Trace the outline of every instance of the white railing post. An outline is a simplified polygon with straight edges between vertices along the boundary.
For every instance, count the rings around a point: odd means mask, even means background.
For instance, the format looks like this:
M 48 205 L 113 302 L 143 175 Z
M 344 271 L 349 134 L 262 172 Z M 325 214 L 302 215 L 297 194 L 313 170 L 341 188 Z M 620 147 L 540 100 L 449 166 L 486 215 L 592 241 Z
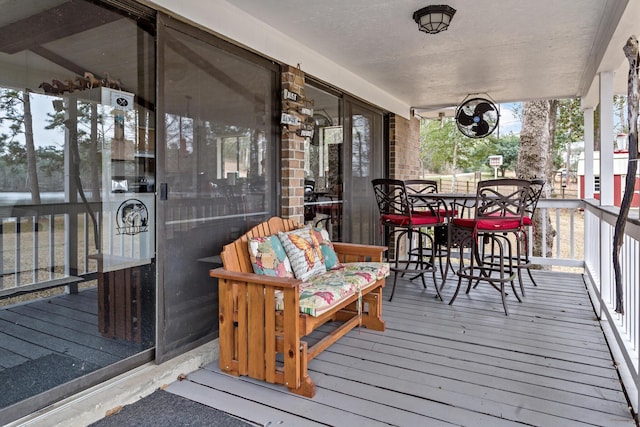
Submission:
M 601 141 L 600 156 L 600 198 L 602 206 L 613 206 L 614 204 L 614 185 L 613 160 L 614 143 L 613 120 L 614 115 L 613 106 L 613 77 L 614 73 L 612 71 L 600 72 L 600 137 Z
M 584 122 L 584 194 L 578 196 L 585 199 L 592 199 L 594 196 L 595 186 L 594 175 L 594 108 L 586 108 L 583 110 Z
M 606 306 L 610 307 L 612 303 L 611 296 L 611 266 L 612 259 L 609 255 L 609 247 L 611 246 L 612 238 L 610 234 L 610 227 L 605 221 L 600 221 L 600 231 L 599 229 L 600 241 L 599 254 L 600 256 L 599 277 L 601 297 Z

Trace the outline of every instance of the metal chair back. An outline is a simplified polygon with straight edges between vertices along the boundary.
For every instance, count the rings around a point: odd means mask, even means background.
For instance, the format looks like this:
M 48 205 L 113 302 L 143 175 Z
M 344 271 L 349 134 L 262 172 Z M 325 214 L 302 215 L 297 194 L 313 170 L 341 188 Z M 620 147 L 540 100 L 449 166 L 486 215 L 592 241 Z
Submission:
M 476 198 L 476 203 L 475 220 L 490 219 L 494 219 L 498 217 L 507 217 L 511 219 L 519 218 L 520 226 L 525 215 L 526 204 L 530 191 L 530 181 L 521 179 L 504 178 L 500 179 L 487 180 L 478 182 Z
M 372 184 L 377 204 L 381 217 L 381 224 L 399 225 L 391 220 L 401 215 L 407 218 L 407 225 L 411 224 L 412 211 L 404 181 L 395 179 L 373 179 Z

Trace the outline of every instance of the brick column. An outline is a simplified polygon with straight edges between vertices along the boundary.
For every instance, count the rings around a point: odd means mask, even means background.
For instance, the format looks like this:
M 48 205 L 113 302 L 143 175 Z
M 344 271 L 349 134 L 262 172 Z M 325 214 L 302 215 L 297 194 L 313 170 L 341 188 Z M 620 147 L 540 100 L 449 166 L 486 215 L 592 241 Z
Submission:
M 420 143 L 420 119 L 413 117 L 409 120 L 391 113 L 389 121 L 389 177 L 396 179 L 413 179 L 420 178 L 421 170 L 419 155 Z
M 282 190 L 281 201 L 281 213 L 283 218 L 290 218 L 302 223 L 304 222 L 304 137 L 297 136 L 295 132 L 300 126 L 290 125 L 282 125 L 282 140 L 281 163 L 282 171 L 281 186 Z M 283 93 L 285 89 L 305 97 L 304 86 L 305 82 L 304 73 L 298 68 L 288 66 L 283 69 L 281 76 Z M 297 112 L 296 104 L 282 99 L 282 111 L 294 115 L 304 122 L 304 117 Z
M 392 113 L 389 118 L 389 178 L 398 179 L 415 179 L 420 178 L 421 169 L 419 152 L 420 144 L 420 119 L 413 117 L 408 120 Z M 395 258 L 395 241 L 389 243 L 390 249 L 390 256 Z M 400 244 L 400 253 L 406 253 L 407 249 L 406 240 Z

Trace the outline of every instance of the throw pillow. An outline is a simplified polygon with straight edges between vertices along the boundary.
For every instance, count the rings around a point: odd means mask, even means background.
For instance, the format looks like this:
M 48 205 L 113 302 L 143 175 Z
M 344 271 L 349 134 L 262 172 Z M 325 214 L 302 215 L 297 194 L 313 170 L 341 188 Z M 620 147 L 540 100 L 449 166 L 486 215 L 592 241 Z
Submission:
M 320 245 L 321 252 L 324 259 L 325 266 L 327 270 L 340 266 L 340 262 L 339 261 L 332 242 L 330 240 L 329 234 L 327 230 L 323 228 L 318 227 L 311 230 L 313 234 L 314 234 Z
M 280 240 L 276 235 L 264 237 L 254 237 L 248 239 L 248 249 L 251 262 L 253 267 L 254 273 L 262 275 L 293 278 L 294 274 L 289 260 Z
M 303 281 L 305 281 L 311 277 L 326 272 L 326 269 L 319 243 L 314 234 L 311 233 L 311 227 L 308 226 L 300 229 L 290 231 L 285 233 L 279 231 L 278 235 L 288 257 L 290 261 L 295 277 Z

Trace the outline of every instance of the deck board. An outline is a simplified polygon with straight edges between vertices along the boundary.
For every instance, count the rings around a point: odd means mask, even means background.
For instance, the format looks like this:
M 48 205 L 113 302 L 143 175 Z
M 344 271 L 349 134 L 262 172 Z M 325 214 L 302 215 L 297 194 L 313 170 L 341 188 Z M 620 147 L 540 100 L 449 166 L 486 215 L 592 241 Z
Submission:
M 38 301 L 24 307 L 34 310 L 39 310 L 45 313 L 49 313 L 68 318 L 68 319 L 98 327 L 97 317 L 97 313 L 88 313 L 84 311 L 79 311 L 73 308 L 66 307 L 58 304 L 50 303 L 46 301 Z
M 86 325 L 83 329 L 78 329 L 74 322 L 66 319 L 60 320 L 54 315 L 44 316 L 40 313 L 36 313 L 38 318 L 27 312 L 26 314 L 20 313 L 27 310 L 1 310 L 0 315 L 0 320 L 8 321 L 16 325 L 27 325 L 30 335 L 41 334 L 42 337 L 26 335 L 33 342 L 48 347 L 47 342 L 53 340 L 63 349 L 67 349 L 68 355 L 77 356 L 71 353 L 76 351 L 79 356 L 92 354 L 92 362 L 102 366 L 112 363 L 120 358 L 131 355 L 131 344 L 125 342 L 111 341 L 108 347 L 104 347 L 105 339 Z M 60 348 L 55 350 L 61 352 Z
M 98 308 L 97 291 L 93 289 L 85 289 L 76 294 L 49 297 L 41 300 L 28 301 L 0 308 L 0 373 L 6 378 L 17 378 L 13 372 L 23 372 L 28 369 L 38 381 L 38 387 L 34 388 L 28 381 L 13 381 L 10 390 L 4 390 L 4 404 L 12 404 L 29 396 L 60 385 L 64 382 L 83 376 L 92 371 L 109 365 L 134 355 L 149 347 L 149 343 L 138 343 L 105 337 L 98 330 Z
M 287 392 L 287 388 L 243 377 L 237 378 L 221 373 L 216 362 L 188 375 L 187 380 L 171 384 L 167 390 L 194 399 L 252 422 L 263 424 L 266 419 L 254 416 L 244 404 L 260 405 L 261 410 L 285 411 L 300 423 L 314 421 L 330 425 L 403 425 L 536 426 L 635 425 L 602 331 L 591 306 L 582 277 L 578 274 L 535 272 L 537 288 L 525 277 L 526 295 L 521 304 L 509 295 L 510 315 L 505 317 L 499 293 L 485 284 L 459 295 L 453 306 L 447 305 L 456 283 L 451 279 L 443 291 L 445 302 L 437 301 L 432 283 L 424 290 L 421 283 L 400 279 L 392 302 L 385 301 L 382 308 L 387 331 L 353 330 L 309 363 L 310 374 L 316 383 L 317 393 L 311 400 Z M 311 335 L 311 342 L 335 326 L 328 323 Z M 392 286 L 386 286 L 384 293 L 387 299 Z M 219 404 L 222 395 L 226 404 Z

